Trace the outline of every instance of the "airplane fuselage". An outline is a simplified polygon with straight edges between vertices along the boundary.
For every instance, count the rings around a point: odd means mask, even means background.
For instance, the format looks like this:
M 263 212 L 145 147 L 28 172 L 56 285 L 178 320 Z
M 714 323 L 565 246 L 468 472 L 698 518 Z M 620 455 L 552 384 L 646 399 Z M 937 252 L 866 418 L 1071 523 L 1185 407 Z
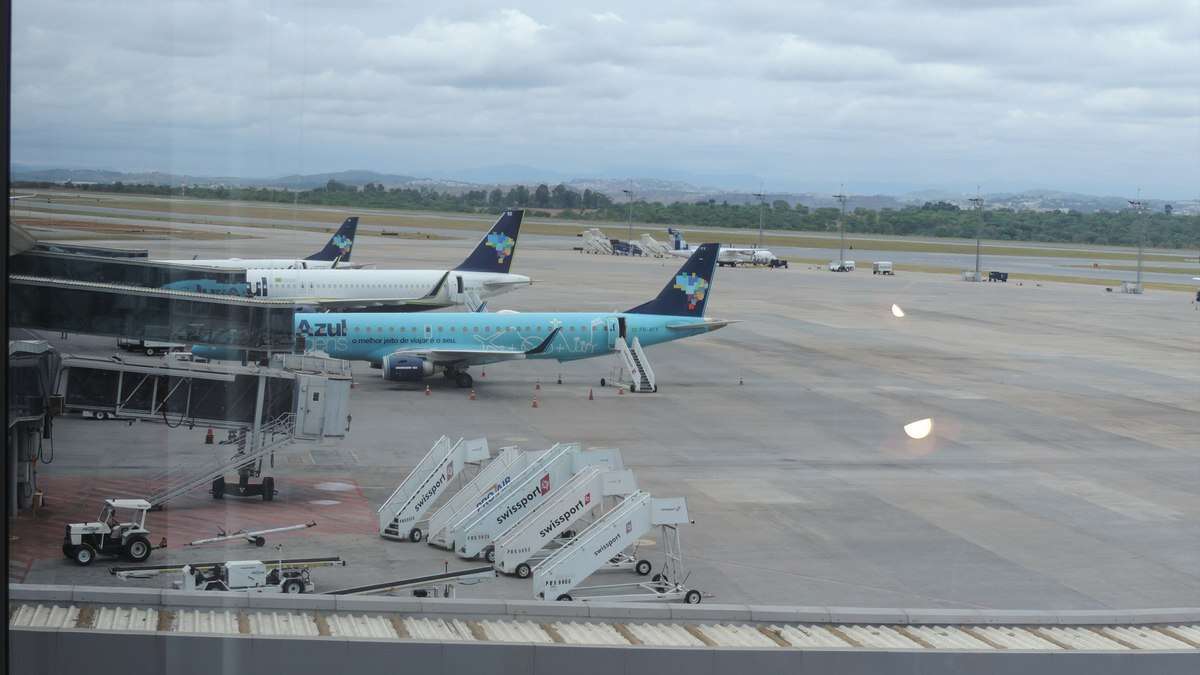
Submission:
M 311 260 L 303 259 L 247 259 L 230 258 L 226 259 L 198 259 L 182 260 L 178 259 L 154 260 L 157 262 L 169 264 L 245 270 L 256 269 L 268 269 L 272 270 L 283 269 L 327 269 L 333 267 L 334 261 Z
M 283 270 L 248 269 L 246 279 L 255 296 L 302 301 L 315 299 L 326 300 L 411 300 L 434 307 L 461 304 L 469 293 L 475 293 L 479 299 L 486 299 L 529 284 L 531 280 L 525 275 L 449 270 L 391 270 L 291 269 Z
M 705 318 L 642 314 L 549 312 L 521 313 L 486 313 L 365 314 L 357 313 L 299 313 L 295 315 L 295 333 L 305 338 L 306 350 L 321 350 L 338 359 L 378 362 L 385 356 L 394 352 L 457 349 L 510 351 L 535 349 L 557 328 L 561 329 L 544 350 L 526 358 L 539 359 L 575 360 L 608 354 L 615 350 L 616 339 L 623 334 L 629 342 L 637 338 L 644 347 L 708 331 Z

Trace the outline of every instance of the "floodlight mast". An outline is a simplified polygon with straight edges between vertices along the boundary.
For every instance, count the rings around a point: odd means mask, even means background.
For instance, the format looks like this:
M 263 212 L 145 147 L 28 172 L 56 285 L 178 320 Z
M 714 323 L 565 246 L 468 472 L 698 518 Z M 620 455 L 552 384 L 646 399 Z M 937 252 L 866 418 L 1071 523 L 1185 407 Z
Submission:
M 841 215 L 839 221 L 840 245 L 840 252 L 839 265 L 845 262 L 845 235 L 844 226 L 846 203 L 848 198 L 844 191 L 844 184 L 841 186 L 842 190 L 839 194 L 832 195 L 840 204 Z
M 1143 215 L 1144 211 L 1144 203 L 1140 198 L 1140 187 L 1138 190 L 1138 198 L 1134 200 L 1127 200 L 1136 215 L 1135 220 L 1138 226 L 1138 258 L 1136 284 L 1137 293 L 1140 293 L 1142 289 L 1143 265 L 1143 252 L 1144 246 L 1145 224 Z
M 754 196 L 760 199 L 760 217 L 757 248 L 762 250 L 763 244 L 764 212 L 765 212 L 765 193 L 753 193 Z
M 972 205 L 976 213 L 976 254 L 975 281 L 981 281 L 981 239 L 983 199 L 979 194 L 979 189 L 977 185 L 977 196 L 968 200 Z
M 628 213 L 627 217 L 628 227 L 628 238 L 631 243 L 632 241 L 632 209 L 634 193 L 631 189 L 623 189 L 622 192 L 628 197 Z

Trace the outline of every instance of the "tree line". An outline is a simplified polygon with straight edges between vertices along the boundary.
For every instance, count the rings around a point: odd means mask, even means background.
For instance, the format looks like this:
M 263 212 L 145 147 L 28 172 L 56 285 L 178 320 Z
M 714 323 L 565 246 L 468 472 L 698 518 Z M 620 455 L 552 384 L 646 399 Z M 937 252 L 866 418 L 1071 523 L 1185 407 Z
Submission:
M 844 221 L 838 208 L 815 208 L 776 199 L 761 210 L 765 228 L 773 230 L 836 232 L 841 220 L 847 233 L 957 238 L 981 237 L 996 240 L 1054 242 L 1105 245 L 1136 245 L 1144 233 L 1145 246 L 1188 249 L 1200 243 L 1200 217 L 1157 213 L 1136 214 L 1130 211 L 1100 211 L 1094 213 L 1000 209 L 976 211 L 945 202 L 875 210 L 859 208 L 845 214 Z M 261 187 L 191 186 L 185 188 L 162 185 L 125 183 L 65 185 L 83 191 L 190 197 L 359 208 L 408 209 L 473 213 L 496 213 L 506 208 L 523 207 L 530 209 L 529 215 L 588 221 L 626 221 L 631 205 L 616 203 L 604 193 L 588 189 L 580 192 L 561 184 L 471 190 L 463 192 L 441 191 L 424 187 L 392 187 L 370 182 L 361 188 L 330 179 L 323 187 L 300 191 Z M 632 202 L 632 217 L 635 222 L 667 225 L 757 229 L 761 212 L 758 204 L 736 204 L 706 200 L 694 202 Z M 64 187 L 57 183 L 25 182 L 13 186 L 44 189 Z

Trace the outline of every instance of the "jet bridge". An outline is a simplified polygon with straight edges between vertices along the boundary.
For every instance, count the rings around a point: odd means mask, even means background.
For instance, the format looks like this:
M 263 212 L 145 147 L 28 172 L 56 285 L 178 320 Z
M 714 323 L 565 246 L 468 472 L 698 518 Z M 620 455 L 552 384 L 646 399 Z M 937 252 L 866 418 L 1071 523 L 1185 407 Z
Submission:
M 682 556 L 677 526 L 689 522 L 684 498 L 656 499 L 643 491 L 636 491 L 533 569 L 533 591 L 536 598 L 547 600 L 602 600 L 607 601 L 682 600 L 688 604 L 698 604 L 702 598 L 700 591 L 686 587 L 686 575 L 682 579 Z M 649 581 L 599 586 L 581 587 L 581 583 L 606 565 L 607 561 L 648 533 L 655 527 L 662 527 L 660 541 L 665 547 L 665 559 L 660 572 Z
M 603 465 L 610 469 L 623 469 L 620 452 L 615 449 L 580 451 L 578 444 L 563 444 L 545 455 L 518 475 L 508 487 L 469 519 L 456 524 L 450 536 L 455 543 L 455 554 L 468 559 L 482 555 L 490 562 L 494 562 L 493 540 L 528 516 L 535 508 L 546 501 L 556 486 L 564 484 L 575 474 L 587 466 Z
M 490 454 L 485 438 L 468 441 L 460 439 L 455 443 L 443 435 L 377 511 L 380 535 L 385 538 L 418 542 L 422 539 L 424 534 L 421 529 L 415 526 L 418 520 L 431 509 L 436 500 L 449 486 L 455 475 L 459 474 L 466 464 L 473 463 L 477 464 L 489 458 Z
M 603 507 L 604 497 L 625 496 L 637 490 L 636 480 L 631 470 L 607 470 L 602 466 L 589 466 L 580 471 L 565 484 L 554 491 L 544 503 L 513 527 L 495 539 L 495 565 L 500 571 L 527 579 L 531 572 L 530 561 L 542 557 L 542 551 L 553 541 L 596 509 Z
M 442 548 L 453 549 L 453 542 L 446 538 L 449 526 L 470 513 L 490 502 L 521 472 L 538 453 L 526 451 L 518 447 L 511 446 L 505 448 L 465 486 L 436 511 L 429 519 L 426 530 L 428 543 Z

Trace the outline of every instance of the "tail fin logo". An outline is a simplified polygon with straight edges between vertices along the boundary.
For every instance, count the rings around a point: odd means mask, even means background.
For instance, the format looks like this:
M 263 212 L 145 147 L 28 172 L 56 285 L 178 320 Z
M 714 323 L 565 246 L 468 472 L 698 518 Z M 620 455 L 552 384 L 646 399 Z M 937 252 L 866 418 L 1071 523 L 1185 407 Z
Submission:
M 709 286 L 708 282 L 694 273 L 678 274 L 673 288 L 683 291 L 687 297 L 688 309 L 694 310 L 697 303 L 703 301 L 707 290 Z
M 502 265 L 508 256 L 510 256 L 515 245 L 515 240 L 507 235 L 502 233 L 489 233 L 486 238 L 485 245 L 494 249 L 497 254 L 497 262 Z
M 350 238 L 340 234 L 336 234 L 331 240 L 331 244 L 337 248 L 340 254 L 344 255 L 350 252 L 353 242 Z

